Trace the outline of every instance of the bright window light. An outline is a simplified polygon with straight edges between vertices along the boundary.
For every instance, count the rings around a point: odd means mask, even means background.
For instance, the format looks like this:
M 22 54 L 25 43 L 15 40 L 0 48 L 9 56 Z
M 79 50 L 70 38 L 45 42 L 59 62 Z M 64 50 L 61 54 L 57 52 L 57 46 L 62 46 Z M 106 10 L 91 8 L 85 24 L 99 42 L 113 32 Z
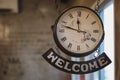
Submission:
M 114 80 L 114 53 L 115 55 L 114 50 L 114 8 L 113 3 L 111 4 L 107 7 L 106 8 L 104 11 L 104 28 L 105 26 L 104 30 L 105 28 L 105 33 L 104 46 L 104 50 L 109 57 L 112 61 L 112 64 L 111 64 L 105 68 L 105 80 Z

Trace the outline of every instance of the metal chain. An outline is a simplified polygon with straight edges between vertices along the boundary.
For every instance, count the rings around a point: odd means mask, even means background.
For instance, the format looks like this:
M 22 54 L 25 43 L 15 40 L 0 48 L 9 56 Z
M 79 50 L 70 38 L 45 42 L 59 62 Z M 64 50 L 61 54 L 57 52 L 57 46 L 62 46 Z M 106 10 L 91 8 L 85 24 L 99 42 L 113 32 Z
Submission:
M 59 7 L 60 9 L 60 5 L 59 2 L 60 4 L 59 0 L 55 0 L 55 4 L 56 10 L 59 14 L 60 12 Z
M 55 0 L 55 4 L 56 10 L 58 9 L 58 5 L 57 0 Z
M 56 10 L 58 13 L 59 15 L 62 11 L 63 10 L 66 8 L 64 8 L 62 9 L 63 5 L 67 4 L 70 0 L 54 0 L 55 4 Z
M 95 11 L 99 13 L 99 10 L 100 0 L 97 0 L 97 3 L 95 7 Z

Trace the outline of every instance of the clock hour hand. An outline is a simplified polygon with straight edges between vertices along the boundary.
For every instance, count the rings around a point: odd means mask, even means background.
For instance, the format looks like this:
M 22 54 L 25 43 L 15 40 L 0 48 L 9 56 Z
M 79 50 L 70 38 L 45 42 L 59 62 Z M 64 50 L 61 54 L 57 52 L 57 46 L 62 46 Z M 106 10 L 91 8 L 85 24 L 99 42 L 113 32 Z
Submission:
M 78 30 L 80 31 L 80 22 L 78 18 L 77 19 Z
M 82 33 L 84 34 L 87 33 L 87 32 L 80 30 L 78 31 Z

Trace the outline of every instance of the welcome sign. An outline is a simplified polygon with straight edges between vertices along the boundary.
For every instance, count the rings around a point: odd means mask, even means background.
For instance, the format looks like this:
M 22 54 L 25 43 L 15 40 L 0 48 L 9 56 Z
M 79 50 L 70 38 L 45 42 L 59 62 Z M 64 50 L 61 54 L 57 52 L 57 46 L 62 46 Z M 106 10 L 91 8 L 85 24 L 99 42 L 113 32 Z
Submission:
M 72 61 L 68 60 L 60 56 L 51 48 L 52 49 L 50 49 L 44 54 L 43 55 L 44 59 L 47 59 L 45 60 L 53 66 L 62 71 L 74 74 L 85 74 L 97 71 L 103 68 L 111 63 L 111 61 L 107 56 L 105 53 L 103 53 L 94 59 L 87 61 L 80 61 L 82 62 Z

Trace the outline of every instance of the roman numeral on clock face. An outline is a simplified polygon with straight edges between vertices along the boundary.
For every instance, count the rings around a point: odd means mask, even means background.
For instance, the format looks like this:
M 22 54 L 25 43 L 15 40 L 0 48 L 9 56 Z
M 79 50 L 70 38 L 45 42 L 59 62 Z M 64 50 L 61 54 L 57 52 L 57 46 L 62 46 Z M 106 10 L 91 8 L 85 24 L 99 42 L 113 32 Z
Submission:
M 67 24 L 67 22 L 63 20 L 61 21 L 63 24 Z
M 81 15 L 81 11 L 77 11 L 78 17 L 82 16 Z
M 69 43 L 68 46 L 68 48 L 71 48 L 72 47 L 72 43 Z
M 64 33 L 64 29 L 60 29 L 59 32 Z
M 68 16 L 72 19 L 73 17 L 74 16 L 70 13 Z
M 96 39 L 92 37 L 91 40 L 91 41 L 96 42 Z
M 90 24 L 94 25 L 96 22 L 97 21 L 94 21 Z
M 67 39 L 68 38 L 64 37 L 62 38 L 61 39 L 62 43 L 63 42 L 67 40 Z
M 89 46 L 90 45 L 86 44 L 86 47 L 89 48 Z
M 93 33 L 99 33 L 99 30 L 93 30 Z
M 86 17 L 86 20 L 89 16 L 89 13 Z
M 77 46 L 77 51 L 80 51 L 80 45 Z

